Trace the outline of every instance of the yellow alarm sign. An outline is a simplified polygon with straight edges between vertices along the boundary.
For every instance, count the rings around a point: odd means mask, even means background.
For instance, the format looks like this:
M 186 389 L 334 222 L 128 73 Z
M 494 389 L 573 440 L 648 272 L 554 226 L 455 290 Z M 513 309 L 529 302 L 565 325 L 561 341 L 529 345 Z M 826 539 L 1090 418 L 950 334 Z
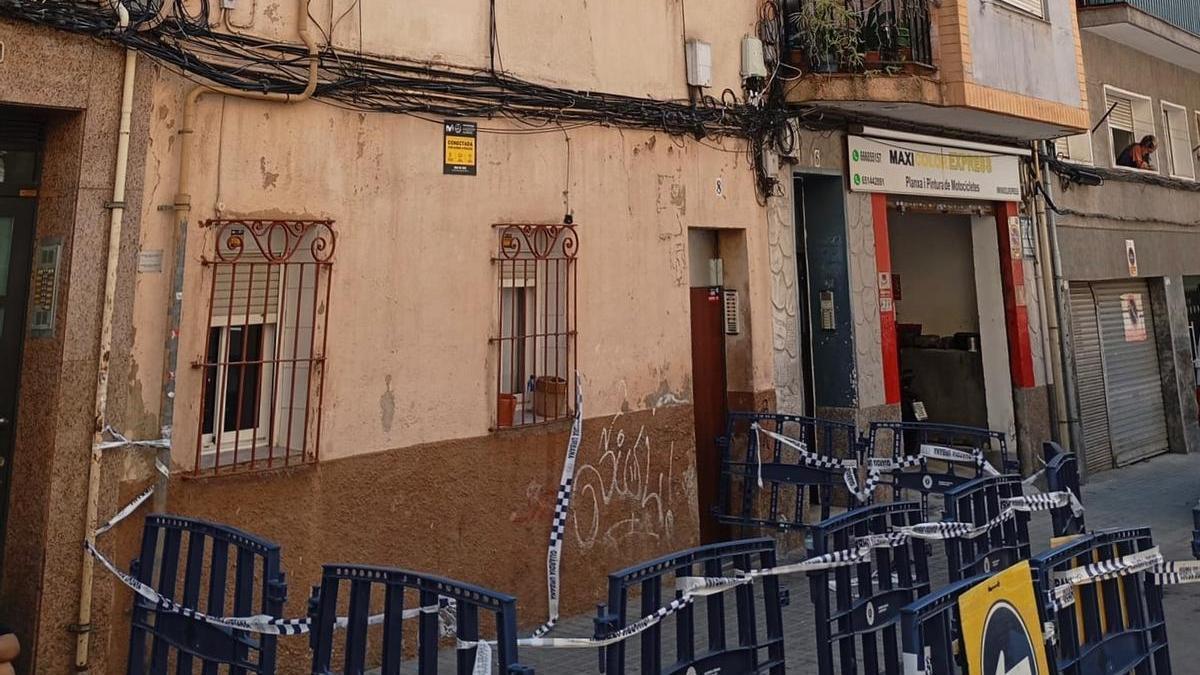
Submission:
M 1049 675 L 1043 632 L 1039 620 L 1029 561 L 1022 561 L 982 582 L 963 594 L 959 600 L 960 617 L 969 673 L 973 675 Z

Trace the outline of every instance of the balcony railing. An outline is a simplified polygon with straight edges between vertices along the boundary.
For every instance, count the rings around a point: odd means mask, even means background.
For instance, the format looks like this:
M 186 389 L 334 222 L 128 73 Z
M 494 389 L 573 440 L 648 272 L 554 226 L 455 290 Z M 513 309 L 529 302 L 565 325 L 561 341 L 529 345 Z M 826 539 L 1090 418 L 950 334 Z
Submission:
M 1181 29 L 1200 36 L 1200 3 L 1195 0 L 1078 0 L 1080 7 L 1096 7 L 1118 5 L 1124 5 L 1134 8 L 1158 18 Z
M 911 72 L 934 69 L 930 19 L 926 0 L 783 0 L 789 63 L 802 71 L 822 73 L 879 71 L 888 72 Z

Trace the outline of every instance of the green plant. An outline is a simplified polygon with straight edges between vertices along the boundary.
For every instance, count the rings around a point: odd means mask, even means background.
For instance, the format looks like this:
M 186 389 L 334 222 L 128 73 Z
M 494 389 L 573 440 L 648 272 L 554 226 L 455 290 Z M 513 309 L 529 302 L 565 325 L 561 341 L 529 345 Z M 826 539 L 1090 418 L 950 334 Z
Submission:
M 863 63 L 862 38 L 861 26 L 863 22 L 860 14 L 849 7 L 845 0 L 805 0 L 799 11 L 793 13 L 790 18 L 794 25 L 815 70 L 835 70 L 839 65 L 853 70 L 860 69 Z

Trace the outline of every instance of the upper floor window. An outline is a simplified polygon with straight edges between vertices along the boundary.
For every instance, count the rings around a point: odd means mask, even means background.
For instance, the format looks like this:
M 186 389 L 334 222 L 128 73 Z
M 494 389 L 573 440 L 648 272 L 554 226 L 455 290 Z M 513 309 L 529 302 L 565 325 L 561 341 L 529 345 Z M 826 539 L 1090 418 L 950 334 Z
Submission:
M 1161 106 L 1163 118 L 1163 135 L 1160 152 L 1163 156 L 1162 164 L 1170 175 L 1177 178 L 1194 179 L 1195 175 L 1192 153 L 1192 144 L 1186 108 L 1163 100 Z
M 1156 143 L 1154 115 L 1150 98 L 1142 95 L 1108 86 L 1104 86 L 1111 157 L 1114 166 L 1147 170 L 1157 170 L 1157 165 L 1153 143 L 1142 143 L 1153 139 Z
M 1093 164 L 1093 153 L 1090 133 L 1085 133 L 1059 138 L 1054 141 L 1054 148 L 1056 156 L 1060 160 L 1086 164 Z
M 204 224 L 216 231 L 215 257 L 203 259 L 212 272 L 205 348 L 202 359 L 201 408 L 196 459 L 196 472 L 243 468 L 265 468 L 316 461 L 319 441 L 325 359 L 324 352 L 330 288 L 331 259 L 336 240 L 331 221 L 212 220 Z
M 999 0 L 1002 4 L 1010 6 L 1033 15 L 1039 18 L 1045 18 L 1045 11 L 1044 0 Z
M 570 416 L 570 388 L 576 371 L 576 258 L 579 239 L 572 225 L 498 225 L 498 246 L 495 261 L 497 268 L 499 312 L 497 330 L 492 341 L 495 345 L 497 389 L 496 427 L 500 428 L 552 421 Z

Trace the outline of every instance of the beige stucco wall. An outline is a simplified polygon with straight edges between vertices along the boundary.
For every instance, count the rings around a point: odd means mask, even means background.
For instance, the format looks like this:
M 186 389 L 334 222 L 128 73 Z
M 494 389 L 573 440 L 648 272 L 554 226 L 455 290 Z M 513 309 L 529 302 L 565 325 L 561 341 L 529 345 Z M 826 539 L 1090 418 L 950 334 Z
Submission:
M 745 228 L 748 288 L 743 289 L 744 332 L 731 347 L 730 389 L 751 392 L 773 389 L 770 276 L 765 209 L 758 204 L 742 141 L 682 140 L 658 133 L 591 127 L 522 135 L 508 122 L 481 120 L 478 177 L 441 175 L 442 125 L 413 117 L 348 111 L 314 101 L 292 106 L 207 95 L 199 102 L 177 391 L 175 461 L 182 467 L 193 463 L 200 372 L 189 366 L 202 354 L 209 279 L 198 259 L 213 246 L 196 224 L 212 216 L 333 218 L 339 235 L 333 277 L 321 454 L 324 459 L 486 433 L 493 422 L 495 375 L 488 339 L 495 331 L 494 223 L 562 221 L 567 189 L 579 236 L 578 361 L 588 399 L 588 416 L 691 400 L 686 227 Z M 683 18 L 678 3 L 622 3 L 547 11 L 543 5 L 497 8 L 503 67 L 526 78 L 567 86 L 684 99 Z M 482 66 L 487 63 L 486 1 L 475 9 L 427 4 L 401 10 L 363 6 L 363 48 L 421 59 Z M 142 250 L 169 250 L 174 216 L 158 206 L 172 203 L 177 177 L 179 116 L 186 88 L 177 76 L 158 70 L 151 130 Z M 138 275 L 134 349 L 138 366 L 131 385 L 148 422 L 159 408 L 168 289 L 166 273 Z M 755 13 L 725 8 L 689 12 L 686 34 L 714 42 L 714 89 L 738 86 L 740 20 L 750 29 Z M 281 39 L 295 39 L 290 3 L 261 5 L 252 30 Z M 357 12 L 340 22 L 332 37 L 344 48 L 358 48 Z M 328 33 L 328 7 L 314 1 L 311 13 Z M 394 422 L 382 420 L 381 399 L 395 397 Z M 248 9 L 238 8 L 232 18 L 245 24 Z

